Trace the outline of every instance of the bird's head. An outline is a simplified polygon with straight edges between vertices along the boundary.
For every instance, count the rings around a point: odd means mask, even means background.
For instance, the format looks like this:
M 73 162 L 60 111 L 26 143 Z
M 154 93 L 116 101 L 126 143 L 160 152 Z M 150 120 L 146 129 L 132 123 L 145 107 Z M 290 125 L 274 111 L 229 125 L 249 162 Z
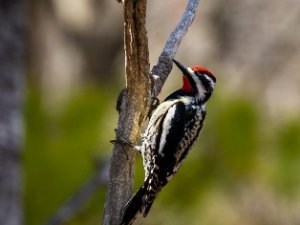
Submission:
M 201 101 L 205 102 L 208 100 L 212 93 L 214 89 L 216 81 L 216 79 L 213 73 L 207 69 L 203 67 L 200 66 L 186 67 L 174 59 L 173 60 L 177 67 L 181 70 L 183 77 L 183 85 L 181 89 L 183 91 L 189 93 L 187 94 L 192 94 Z

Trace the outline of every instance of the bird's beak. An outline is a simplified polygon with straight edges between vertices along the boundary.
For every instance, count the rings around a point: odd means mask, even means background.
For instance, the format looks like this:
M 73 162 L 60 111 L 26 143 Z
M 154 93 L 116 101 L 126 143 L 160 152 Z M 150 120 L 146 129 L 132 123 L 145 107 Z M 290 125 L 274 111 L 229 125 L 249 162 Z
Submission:
M 183 75 L 190 76 L 191 76 L 191 75 L 187 68 L 180 63 L 174 59 L 173 60 L 173 61 L 180 70 L 182 71 Z

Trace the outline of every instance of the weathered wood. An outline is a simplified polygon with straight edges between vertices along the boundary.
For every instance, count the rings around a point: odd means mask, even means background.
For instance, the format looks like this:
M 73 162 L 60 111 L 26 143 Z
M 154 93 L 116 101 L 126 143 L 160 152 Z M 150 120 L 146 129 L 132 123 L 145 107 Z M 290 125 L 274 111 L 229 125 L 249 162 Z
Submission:
M 140 135 L 142 125 L 146 119 L 151 100 L 150 96 L 151 84 L 149 72 L 149 61 L 148 44 L 146 28 L 146 0 L 126 0 L 124 3 L 124 33 L 125 55 L 126 88 L 122 100 L 120 107 L 120 112 L 116 137 L 117 142 L 114 146 L 112 155 L 109 182 L 103 222 L 104 225 L 117 225 L 120 223 L 122 208 L 130 198 L 132 194 L 132 190 L 134 174 L 135 153 L 130 146 L 118 143 L 121 139 L 125 139 L 134 144 L 138 142 Z

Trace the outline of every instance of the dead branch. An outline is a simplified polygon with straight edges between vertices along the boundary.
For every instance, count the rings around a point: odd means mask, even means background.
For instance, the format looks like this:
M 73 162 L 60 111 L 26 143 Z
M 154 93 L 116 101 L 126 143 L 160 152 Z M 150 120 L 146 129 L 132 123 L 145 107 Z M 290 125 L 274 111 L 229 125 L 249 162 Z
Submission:
M 170 35 L 165 45 L 163 50 L 160 55 L 157 64 L 153 68 L 151 72 L 155 79 L 155 84 L 152 91 L 155 98 L 159 94 L 163 85 L 171 71 L 173 63 L 172 60 L 174 58 L 177 51 L 184 36 L 187 32 L 193 21 L 194 20 L 199 3 L 199 0 L 189 0 L 189 1 L 180 21 L 176 27 Z
M 83 205 L 87 203 L 96 192 L 100 188 L 106 186 L 108 182 L 109 165 L 109 161 L 110 160 L 106 159 L 96 163 L 98 164 L 92 177 L 88 180 L 82 186 L 64 205 L 51 217 L 48 220 L 45 224 L 48 225 L 60 225 L 71 219 L 77 213 L 81 210 Z

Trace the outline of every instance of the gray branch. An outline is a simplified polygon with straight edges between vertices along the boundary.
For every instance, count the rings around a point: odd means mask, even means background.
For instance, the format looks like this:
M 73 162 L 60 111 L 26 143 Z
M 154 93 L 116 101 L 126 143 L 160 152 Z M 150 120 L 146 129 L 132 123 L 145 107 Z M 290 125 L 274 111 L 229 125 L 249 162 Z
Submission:
M 180 21 L 169 37 L 162 52 L 159 57 L 157 64 L 152 69 L 151 73 L 154 77 L 155 83 L 153 87 L 153 96 L 157 96 L 160 92 L 163 85 L 171 71 L 173 63 L 172 60 L 174 58 L 177 51 L 184 36 L 187 32 L 193 21 L 194 20 L 199 3 L 200 0 L 189 0 L 189 1 Z

